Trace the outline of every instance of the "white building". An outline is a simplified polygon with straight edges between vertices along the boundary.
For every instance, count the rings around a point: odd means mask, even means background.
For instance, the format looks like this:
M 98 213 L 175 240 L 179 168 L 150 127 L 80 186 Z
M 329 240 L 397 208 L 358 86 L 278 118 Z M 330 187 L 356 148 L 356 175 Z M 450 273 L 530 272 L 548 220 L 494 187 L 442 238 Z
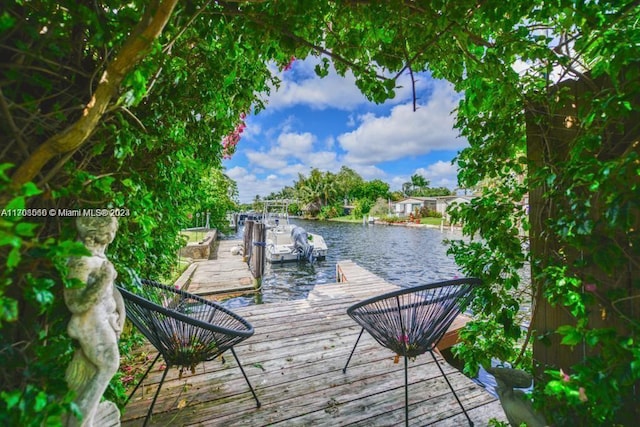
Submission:
M 474 196 L 458 195 L 452 195 L 450 196 L 422 197 L 411 197 L 395 202 L 394 212 L 396 216 L 404 217 L 424 207 L 440 213 L 444 216 L 446 216 L 446 209 L 451 205 L 455 203 L 459 204 L 464 203 L 468 203 Z

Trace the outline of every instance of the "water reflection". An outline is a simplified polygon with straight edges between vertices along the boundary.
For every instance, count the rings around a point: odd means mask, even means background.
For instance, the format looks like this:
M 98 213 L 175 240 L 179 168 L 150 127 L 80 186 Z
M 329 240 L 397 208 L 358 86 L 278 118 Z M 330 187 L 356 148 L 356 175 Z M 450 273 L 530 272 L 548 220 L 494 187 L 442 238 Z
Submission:
M 336 283 L 336 262 L 343 260 L 351 260 L 388 281 L 399 286 L 410 286 L 462 276 L 452 257 L 446 254 L 447 248 L 443 241 L 447 239 L 462 239 L 461 232 L 446 230 L 442 232 L 436 228 L 420 228 L 396 226 L 373 225 L 292 219 L 291 222 L 323 236 L 329 248 L 327 259 L 311 264 L 305 263 L 267 264 L 262 283 L 261 295 L 238 297 L 225 301 L 225 305 L 231 308 L 241 306 L 305 298 L 316 284 Z M 238 235 L 229 238 L 241 239 L 241 230 Z

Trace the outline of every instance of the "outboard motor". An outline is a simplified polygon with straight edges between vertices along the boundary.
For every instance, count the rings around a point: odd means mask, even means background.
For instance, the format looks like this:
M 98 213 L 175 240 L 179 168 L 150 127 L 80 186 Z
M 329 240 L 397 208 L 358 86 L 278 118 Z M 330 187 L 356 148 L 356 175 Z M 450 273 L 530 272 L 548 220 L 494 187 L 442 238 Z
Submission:
M 309 245 L 308 235 L 305 229 L 301 227 L 297 226 L 293 226 L 291 230 L 291 237 L 294 244 L 294 248 L 299 253 L 299 257 L 307 260 L 312 263 L 314 261 L 313 256 L 313 245 Z

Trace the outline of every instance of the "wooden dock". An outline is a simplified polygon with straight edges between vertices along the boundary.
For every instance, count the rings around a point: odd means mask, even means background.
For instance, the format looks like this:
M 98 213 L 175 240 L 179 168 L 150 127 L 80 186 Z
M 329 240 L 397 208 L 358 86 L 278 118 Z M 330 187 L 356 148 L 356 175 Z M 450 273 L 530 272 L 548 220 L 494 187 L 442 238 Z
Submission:
M 210 260 L 197 261 L 192 264 L 192 271 L 186 272 L 189 277 L 182 279 L 186 284 L 185 289 L 192 293 L 200 295 L 209 295 L 232 294 L 255 290 L 253 277 L 248 267 L 241 254 L 231 254 L 231 247 L 242 247 L 242 241 L 238 240 L 218 240 Z
M 404 387 L 403 362 L 395 363 L 393 353 L 377 344 L 368 334 L 364 334 L 346 373 L 342 369 L 360 331 L 359 326 L 346 315 L 346 308 L 359 300 L 397 288 L 348 260 L 338 264 L 338 278 L 344 282 L 316 286 L 307 299 L 245 307 L 233 310 L 253 323 L 255 335 L 236 347 L 236 352 L 263 406 L 258 409 L 246 383 L 231 354 L 225 355 L 225 362 L 217 360 L 198 366 L 195 374 L 186 374 L 179 380 L 177 369 L 173 369 L 168 375 L 155 407 L 151 425 L 160 426 L 347 426 L 388 426 L 404 424 Z M 410 426 L 460 426 L 468 423 L 430 355 L 424 355 L 409 363 Z M 477 426 L 487 426 L 490 419 L 506 420 L 499 402 L 482 388 L 439 358 L 460 399 Z M 144 394 L 139 390 L 123 413 L 123 426 L 140 426 L 163 372 L 155 369 L 145 382 Z

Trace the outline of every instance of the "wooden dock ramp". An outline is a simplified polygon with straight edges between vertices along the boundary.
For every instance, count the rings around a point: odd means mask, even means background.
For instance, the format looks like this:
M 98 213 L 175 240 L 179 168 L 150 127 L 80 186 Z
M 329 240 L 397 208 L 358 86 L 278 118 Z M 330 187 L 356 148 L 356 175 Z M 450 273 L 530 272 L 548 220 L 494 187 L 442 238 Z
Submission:
M 243 243 L 239 240 L 218 240 L 214 249 L 211 259 L 207 260 L 194 262 L 195 268 L 189 273 L 189 278 L 185 281 L 187 285 L 186 290 L 192 293 L 203 296 L 240 293 L 248 291 L 254 291 L 255 287 L 255 281 L 245 261 L 242 254 L 232 254 L 231 248 L 241 248 Z
M 359 326 L 345 314 L 347 307 L 360 300 L 397 288 L 349 261 L 337 263 L 343 282 L 316 286 L 307 299 L 243 307 L 234 310 L 252 323 L 256 334 L 235 348 L 263 406 L 258 408 L 232 356 L 226 354 L 224 364 L 220 359 L 198 366 L 195 374 L 187 373 L 180 379 L 176 368 L 169 373 L 154 409 L 155 413 L 150 425 L 163 426 L 348 426 L 391 426 L 404 424 L 404 385 L 403 362 L 394 363 L 394 354 L 376 343 L 368 334 L 364 334 L 345 375 L 342 370 L 360 330 Z M 410 426 L 466 426 L 466 420 L 431 356 L 424 355 L 409 363 Z M 485 390 L 440 359 L 444 369 L 476 426 L 486 426 L 491 418 L 506 420 L 499 402 Z M 123 416 L 123 426 L 140 426 L 163 372 L 155 369 L 145 382 L 144 398 L 139 390 L 127 407 Z

